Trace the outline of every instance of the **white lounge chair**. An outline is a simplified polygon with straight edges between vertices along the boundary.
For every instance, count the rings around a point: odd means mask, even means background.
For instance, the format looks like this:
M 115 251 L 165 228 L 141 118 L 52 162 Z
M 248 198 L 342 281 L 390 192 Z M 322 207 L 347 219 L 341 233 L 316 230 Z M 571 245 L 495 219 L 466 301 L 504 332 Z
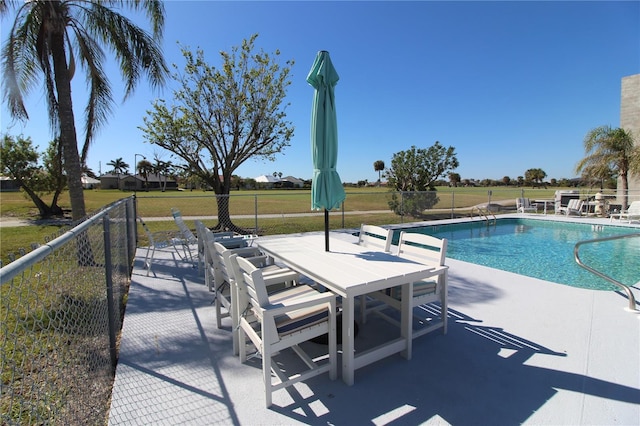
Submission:
M 164 231 L 155 232 L 151 232 L 147 225 L 141 217 L 137 217 L 149 241 L 149 243 L 144 261 L 144 266 L 147 270 L 147 277 L 151 271 L 154 256 L 157 249 L 163 249 L 169 247 L 173 248 L 177 245 L 182 245 L 182 239 L 174 237 L 171 234 Z
M 439 328 L 443 328 L 443 333 L 447 333 L 448 287 L 448 268 L 445 264 L 447 245 L 447 239 L 441 239 L 428 235 L 403 231 L 400 235 L 398 250 L 398 257 L 433 266 L 433 274 L 431 278 L 412 283 L 412 297 L 410 305 L 414 312 L 414 316 L 423 326 L 412 331 L 413 339 Z M 373 293 L 373 297 L 400 311 L 402 303 L 402 285 L 387 290 Z M 434 320 L 435 310 L 432 306 L 428 308 L 424 305 L 440 301 L 439 321 Z M 379 315 L 385 316 L 390 321 L 397 322 L 387 315 L 383 311 L 379 311 Z M 424 308 L 419 310 L 413 309 L 420 306 Z
M 582 210 L 584 205 L 584 201 L 579 199 L 570 199 L 566 207 L 560 207 L 556 209 L 556 213 L 560 213 L 564 214 L 568 216 L 573 215 L 582 216 Z
M 610 215 L 610 220 L 613 221 L 614 217 L 621 221 L 624 220 L 628 221 L 628 223 L 635 221 L 640 221 L 640 201 L 634 201 L 629 205 L 628 209 L 619 213 L 614 213 Z
M 191 246 L 198 246 L 198 241 L 196 236 L 186 225 L 179 210 L 171 207 L 171 212 L 175 222 L 182 236 L 181 246 L 184 254 L 184 259 L 182 259 L 186 261 L 188 257 L 193 263 L 193 256 L 191 252 L 192 249 Z M 178 250 L 178 244 L 176 244 L 175 247 L 179 255 L 181 254 Z
M 320 292 L 307 285 L 301 285 L 268 295 L 262 271 L 249 261 L 234 254 L 229 259 L 234 272 L 236 286 L 238 290 L 238 311 L 243 313 L 239 319 L 240 355 L 241 363 L 247 360 L 247 347 L 246 342 L 247 336 L 262 358 L 262 370 L 265 389 L 265 403 L 267 408 L 272 405 L 272 393 L 277 390 L 328 372 L 331 380 L 335 380 L 337 376 L 336 309 L 336 296 L 330 292 Z M 299 345 L 304 342 L 325 334 L 329 336 L 327 353 L 312 359 Z M 300 371 L 293 366 L 288 365 L 283 368 L 272 358 L 279 352 L 289 348 L 292 349 L 302 360 L 301 366 L 306 365 L 309 369 Z
M 538 208 L 537 204 L 533 203 L 530 202 L 529 198 L 517 198 L 516 200 L 516 204 L 517 212 L 521 213 L 530 212 L 537 212 Z

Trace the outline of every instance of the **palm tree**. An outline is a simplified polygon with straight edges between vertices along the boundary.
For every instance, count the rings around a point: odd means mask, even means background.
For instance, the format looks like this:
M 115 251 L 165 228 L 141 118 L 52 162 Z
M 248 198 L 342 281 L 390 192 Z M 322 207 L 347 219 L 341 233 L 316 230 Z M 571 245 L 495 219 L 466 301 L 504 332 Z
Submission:
M 43 74 L 50 126 L 55 137 L 59 137 L 63 149 L 65 170 L 67 175 L 73 220 L 83 219 L 86 214 L 81 178 L 83 165 L 86 161 L 88 150 L 98 128 L 106 122 L 112 106 L 112 92 L 103 64 L 105 57 L 101 44 L 110 48 L 119 63 L 121 72 L 126 84 L 125 99 L 132 94 L 141 75 L 145 73 L 153 87 L 162 85 L 168 72 L 158 43 L 164 26 L 164 7 L 161 1 L 146 1 L 106 0 L 102 1 L 74 0 L 40 0 L 18 1 L 0 0 L 0 16 L 7 15 L 10 7 L 16 10 L 15 19 L 2 50 L 3 83 L 6 101 L 12 117 L 23 120 L 29 119 L 23 100 L 24 95 L 37 84 L 38 75 Z M 75 120 L 72 105 L 71 80 L 76 69 L 76 56 L 85 72 L 90 91 L 84 123 L 86 130 L 81 157 L 78 150 Z M 153 37 L 108 6 L 143 10 L 153 27 Z
M 381 160 L 378 160 L 373 163 L 374 169 L 374 171 L 376 171 L 379 173 L 378 186 L 380 186 L 381 180 L 381 171 L 383 171 L 385 167 L 385 163 Z
M 140 161 L 139 161 L 136 168 L 139 174 L 144 177 L 145 181 L 145 188 L 147 192 L 148 190 L 148 180 L 149 174 L 153 173 L 154 169 L 154 168 L 153 164 L 149 161 L 145 159 Z
M 123 161 L 122 157 L 120 157 L 107 163 L 106 165 L 112 167 L 110 173 L 115 174 L 117 174 L 118 178 L 118 188 L 120 188 L 120 176 L 121 172 L 126 174 L 128 172 L 129 166 L 126 162 Z
M 621 128 L 612 128 L 608 126 L 600 126 L 588 132 L 584 140 L 584 144 L 586 156 L 576 165 L 576 172 L 581 173 L 585 177 L 600 179 L 604 179 L 616 173 L 622 182 L 622 208 L 626 210 L 628 203 L 628 172 L 640 173 L 640 146 L 635 145 L 632 133 Z
M 110 166 L 112 168 L 110 173 L 118 174 L 123 173 L 127 173 L 129 168 L 129 167 L 128 163 L 124 162 L 122 157 L 120 157 L 113 160 L 112 160 L 105 165 Z

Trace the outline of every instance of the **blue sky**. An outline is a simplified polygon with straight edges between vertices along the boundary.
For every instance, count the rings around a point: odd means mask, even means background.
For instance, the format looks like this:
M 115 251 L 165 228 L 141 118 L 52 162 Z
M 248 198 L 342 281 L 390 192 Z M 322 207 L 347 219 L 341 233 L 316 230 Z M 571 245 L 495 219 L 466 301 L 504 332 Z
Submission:
M 339 145 L 338 172 L 344 182 L 378 179 L 372 163 L 380 159 L 389 167 L 393 154 L 411 147 L 428 148 L 436 141 L 455 147 L 460 165 L 456 171 L 463 178 L 484 179 L 518 178 L 529 168 L 542 168 L 550 178 L 575 177 L 575 164 L 584 156 L 583 139 L 588 130 L 601 125 L 619 126 L 621 77 L 640 73 L 640 1 L 613 2 L 455 2 L 269 2 L 168 1 L 166 6 L 166 26 L 163 44 L 166 60 L 182 69 L 184 64 L 177 42 L 194 49 L 202 48 L 210 64 L 220 66 L 220 52 L 238 44 L 258 32 L 257 48 L 270 52 L 280 49 L 282 61 L 293 58 L 292 84 L 288 91 L 287 119 L 295 125 L 295 137 L 275 162 L 249 160 L 235 172 L 243 178 L 279 172 L 305 179 L 312 177 L 309 128 L 313 90 L 305 80 L 318 50 L 328 50 L 341 79 L 336 88 Z M 122 104 L 123 88 L 116 68 L 110 64 L 116 107 L 109 123 L 102 129 L 90 150 L 88 164 L 96 173 L 109 171 L 106 163 L 120 156 L 133 167 L 136 153 L 169 161 L 171 154 L 145 142 L 139 127 L 154 98 L 171 99 L 172 83 L 162 91 L 151 91 L 143 80 L 132 97 Z M 13 122 L 2 103 L 2 133 L 25 134 L 44 147 L 51 138 L 41 90 L 34 90 L 26 100 L 31 120 L 25 124 Z M 73 87 L 77 121 L 86 102 L 84 80 L 78 78 Z M 9 18 L 2 21 L 2 41 L 4 45 Z

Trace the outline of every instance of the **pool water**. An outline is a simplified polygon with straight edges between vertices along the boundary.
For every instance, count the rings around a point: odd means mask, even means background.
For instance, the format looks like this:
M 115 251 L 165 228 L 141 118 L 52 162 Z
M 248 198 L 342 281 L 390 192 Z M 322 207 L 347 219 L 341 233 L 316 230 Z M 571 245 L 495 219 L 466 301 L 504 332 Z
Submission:
M 496 226 L 478 222 L 431 226 L 420 228 L 412 228 L 409 232 L 420 232 L 440 238 L 448 238 L 447 257 L 540 279 L 577 287 L 602 290 L 617 290 L 616 286 L 590 273 L 577 265 L 574 259 L 574 245 L 580 241 L 625 234 L 638 233 L 636 229 L 613 226 L 582 224 L 513 218 L 515 219 L 498 219 Z M 640 238 L 628 238 L 616 240 L 582 245 L 579 254 L 583 263 L 610 276 L 623 284 L 632 285 L 640 282 Z

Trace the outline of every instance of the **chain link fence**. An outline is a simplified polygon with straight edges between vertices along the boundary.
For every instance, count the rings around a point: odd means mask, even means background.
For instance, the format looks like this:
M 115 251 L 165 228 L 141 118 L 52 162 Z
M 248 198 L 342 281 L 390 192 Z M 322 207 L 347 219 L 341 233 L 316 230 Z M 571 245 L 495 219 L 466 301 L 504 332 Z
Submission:
M 160 193 L 138 193 L 138 204 L 139 214 L 154 231 L 169 231 L 177 229 L 170 213 L 172 207 L 178 209 L 191 228 L 195 228 L 193 220 L 201 220 L 210 228 L 263 235 L 287 234 L 322 230 L 324 226 L 323 212 L 311 212 L 310 191 L 268 191 L 257 194 L 234 193 L 220 197 L 210 192 L 192 192 L 181 194 L 164 195 Z M 357 229 L 363 223 L 382 225 L 399 224 L 418 221 L 447 219 L 482 215 L 482 212 L 494 214 L 516 212 L 516 197 L 530 198 L 532 202 L 538 201 L 539 213 L 545 211 L 554 212 L 554 197 L 556 189 L 511 188 L 507 189 L 450 188 L 446 190 L 420 192 L 368 191 L 347 193 L 347 197 L 340 210 L 330 212 L 330 229 Z M 594 203 L 598 188 L 581 189 L 567 188 L 566 191 L 576 191 L 576 196 Z M 614 191 L 604 191 L 612 211 L 621 207 Z M 640 199 L 640 193 L 629 192 L 628 200 Z
M 135 199 L 130 197 L 117 202 L 60 236 L 0 269 L 0 348 L 2 380 L 0 384 L 0 425 L 42 424 L 106 424 L 117 356 L 117 339 L 121 326 L 135 247 Z

